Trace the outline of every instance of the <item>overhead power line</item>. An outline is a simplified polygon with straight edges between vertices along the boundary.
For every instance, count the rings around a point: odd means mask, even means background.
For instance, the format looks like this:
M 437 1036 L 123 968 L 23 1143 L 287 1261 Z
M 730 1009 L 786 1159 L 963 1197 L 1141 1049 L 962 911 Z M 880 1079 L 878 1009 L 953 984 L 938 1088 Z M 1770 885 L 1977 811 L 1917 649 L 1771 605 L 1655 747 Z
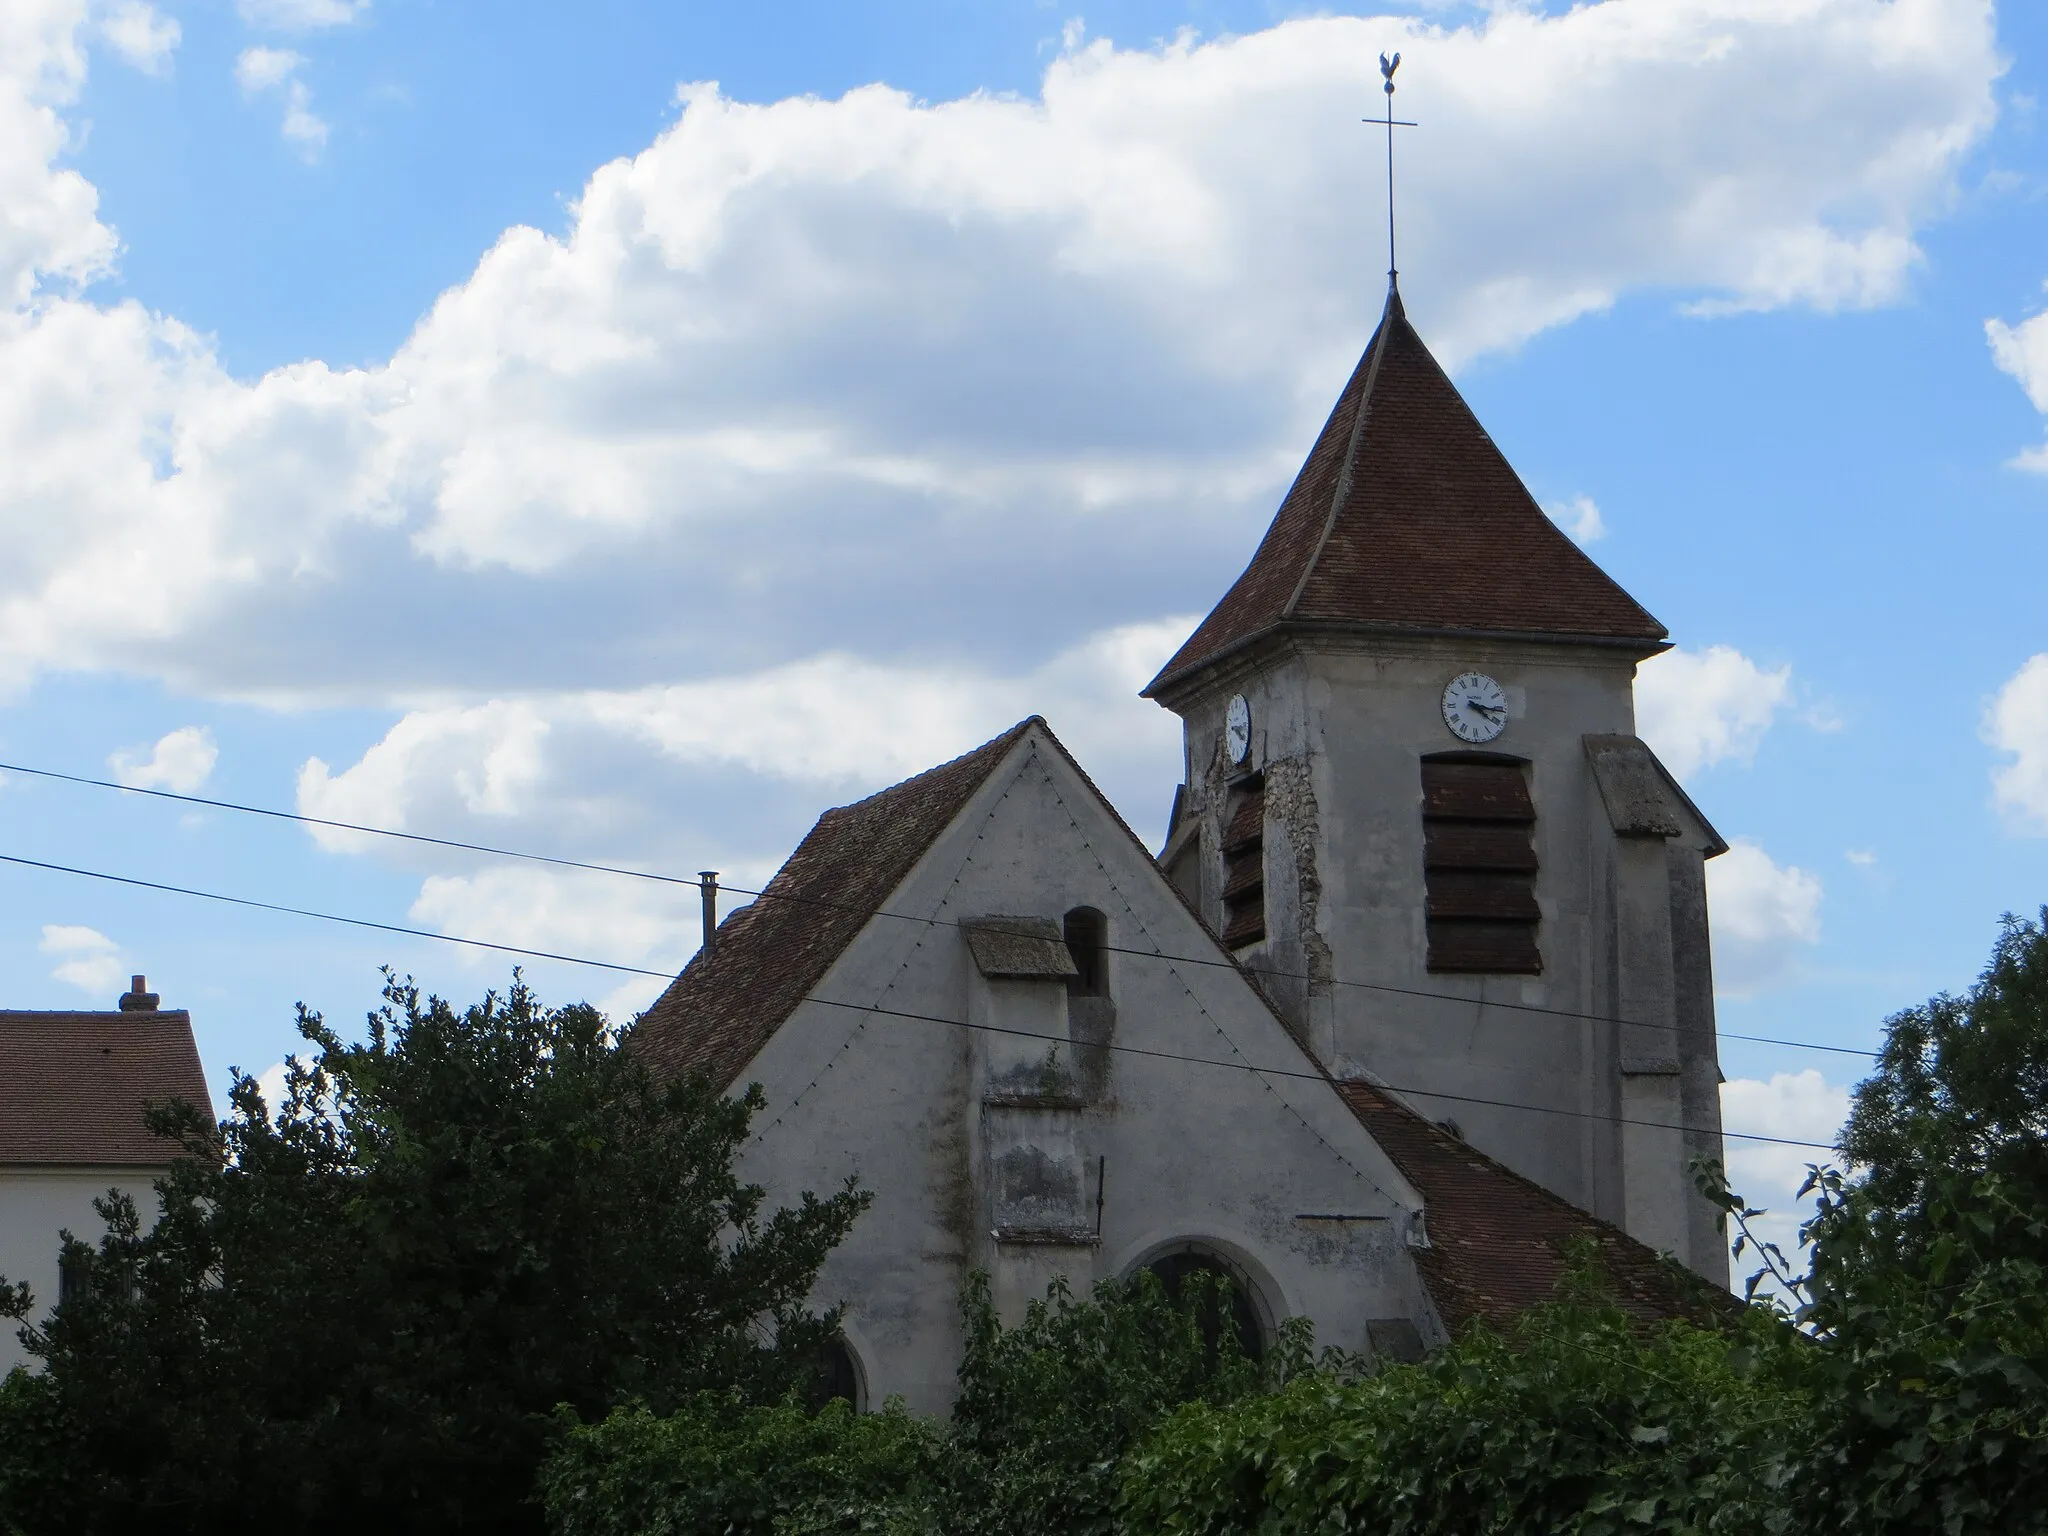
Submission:
M 134 888 L 512 955 L 667 980 L 670 972 L 366 919 L 0 853 L 0 863 L 74 876 Z M 1670 1131 L 1711 1131 L 1715 1128 L 1632 1118 L 1453 1093 L 1416 1085 L 1378 1083 L 1389 1090 L 1446 1101 Z M 870 1004 L 851 1003 L 807 994 L 796 1001 L 871 1015 L 928 1023 L 977 1032 L 1042 1040 L 1047 1038 L 1034 1032 Z M 1334 1083 L 1327 1074 L 1175 1053 L 1112 1043 L 1105 1049 L 1126 1055 L 1250 1073 L 1275 1078 Z M 1829 1143 L 1723 1130 L 1718 1133 L 1726 1138 L 1831 1151 Z
M 700 879 L 408 832 L 159 789 L 128 786 L 118 782 L 18 764 L 0 763 L 0 772 L 10 772 L 332 830 L 694 889 L 704 888 Z M 1218 956 L 1169 955 L 1161 951 L 1106 945 L 1105 952 L 1167 962 L 1221 968 L 1289 981 L 1318 981 L 1304 973 L 1246 964 Z M 1607 1023 L 1677 1033 L 1677 1025 L 1527 1003 L 1486 999 L 1484 1007 L 1578 1022 Z M 1803 1040 L 1718 1031 L 1718 1039 L 1875 1059 L 1877 1051 Z M 1481 1002 L 1417 988 L 1345 978 L 1319 978 L 1332 985 L 1440 1003 Z M 789 902 L 838 911 L 852 910 L 849 904 L 819 897 L 721 884 L 718 889 L 726 894 Z M 935 919 L 881 908 L 865 915 L 933 926 L 960 927 L 959 920 Z M 425 932 L 368 923 L 402 933 Z

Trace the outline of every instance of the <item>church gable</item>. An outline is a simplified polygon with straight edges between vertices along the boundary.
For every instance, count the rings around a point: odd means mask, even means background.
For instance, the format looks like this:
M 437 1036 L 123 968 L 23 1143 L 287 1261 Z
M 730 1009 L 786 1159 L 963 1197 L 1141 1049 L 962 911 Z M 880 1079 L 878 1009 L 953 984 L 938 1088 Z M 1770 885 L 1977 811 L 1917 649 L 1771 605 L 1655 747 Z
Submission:
M 1247 569 L 1146 690 L 1148 696 L 1278 626 L 1357 626 L 1615 640 L 1655 649 L 1666 631 L 1548 519 L 1408 322 L 1398 292 L 1391 292 L 1381 323 Z
M 1444 1155 L 1445 1136 L 1384 1090 L 1329 1078 L 1041 720 L 1033 718 L 956 761 L 824 817 L 759 902 L 727 919 L 713 955 L 698 959 L 642 1022 L 634 1039 L 663 1072 L 706 1070 L 725 1088 L 758 1082 L 767 1101 L 739 1170 L 779 1204 L 855 1177 L 874 1202 L 820 1274 L 820 1303 L 846 1303 L 846 1340 L 871 1402 L 896 1392 L 923 1411 L 949 1402 L 960 1352 L 958 1292 L 970 1271 L 987 1272 L 998 1307 L 1013 1317 L 1057 1279 L 1078 1291 L 1144 1266 L 1215 1266 L 1235 1279 L 1266 1338 L 1288 1317 L 1312 1318 L 1322 1341 L 1367 1351 L 1396 1338 L 1434 1342 L 1464 1319 L 1510 1317 L 1561 1274 L 1560 1237 L 1591 1234 L 1628 1275 L 1659 1269 L 1648 1249 L 1474 1153 Z M 1641 1298 L 1654 1311 L 1669 1299 L 1649 1286 Z
M 658 1074 L 702 1072 L 727 1087 L 811 990 L 1019 739 L 1038 718 L 1034 716 L 973 751 L 858 802 L 826 811 L 757 900 L 735 912 L 720 926 L 712 952 L 700 952 L 640 1020 L 634 1031 L 634 1046 Z

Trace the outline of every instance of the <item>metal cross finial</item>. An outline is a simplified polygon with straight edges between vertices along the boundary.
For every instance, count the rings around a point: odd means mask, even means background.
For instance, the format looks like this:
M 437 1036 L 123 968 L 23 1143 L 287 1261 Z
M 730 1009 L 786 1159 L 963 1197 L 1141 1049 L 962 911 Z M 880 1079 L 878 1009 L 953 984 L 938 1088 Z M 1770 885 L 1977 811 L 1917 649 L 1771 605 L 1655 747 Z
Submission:
M 1367 119 L 1363 121 L 1383 123 L 1386 129 L 1387 147 L 1387 186 L 1389 265 L 1388 275 L 1391 288 L 1396 285 L 1398 276 L 1395 255 L 1395 224 L 1393 128 L 1397 126 L 1416 126 L 1415 122 L 1393 119 L 1392 102 L 1395 90 L 1394 75 L 1401 62 L 1401 53 L 1396 52 L 1390 57 L 1383 52 L 1379 58 L 1386 104 L 1386 116 L 1382 119 Z

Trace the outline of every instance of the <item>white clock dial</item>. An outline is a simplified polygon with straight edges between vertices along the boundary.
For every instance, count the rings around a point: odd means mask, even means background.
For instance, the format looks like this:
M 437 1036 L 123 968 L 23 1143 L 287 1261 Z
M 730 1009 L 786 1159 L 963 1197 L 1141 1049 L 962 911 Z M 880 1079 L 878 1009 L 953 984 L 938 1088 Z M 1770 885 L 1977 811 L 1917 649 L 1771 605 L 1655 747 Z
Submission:
M 1501 686 L 1491 677 L 1479 672 L 1467 672 L 1455 677 L 1445 688 L 1442 699 L 1442 712 L 1445 723 L 1455 736 L 1469 743 L 1485 743 L 1499 736 L 1507 724 L 1507 702 Z
M 1226 716 L 1225 744 L 1229 759 L 1233 764 L 1244 763 L 1249 751 L 1251 728 L 1250 708 L 1242 694 L 1233 695 L 1228 705 Z

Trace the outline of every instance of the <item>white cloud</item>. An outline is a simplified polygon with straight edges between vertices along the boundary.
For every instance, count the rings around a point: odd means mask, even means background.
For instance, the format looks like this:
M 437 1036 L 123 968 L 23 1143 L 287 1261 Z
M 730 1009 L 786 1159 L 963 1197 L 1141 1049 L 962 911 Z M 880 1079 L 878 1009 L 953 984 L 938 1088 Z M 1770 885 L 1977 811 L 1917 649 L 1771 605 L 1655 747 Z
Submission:
M 86 75 L 86 57 L 78 38 L 85 19 L 84 0 L 15 0 L 0 8 L 0 209 L 0 355 L 7 359 L 0 380 L 28 360 L 8 343 L 38 283 L 66 285 L 84 282 L 110 271 L 117 244 L 113 232 L 97 220 L 97 191 L 77 171 L 57 164 L 74 143 L 61 114 L 75 99 Z M 16 519 L 4 457 L 0 455 L 0 526 L 11 540 Z M 0 604 L 12 585 L 0 577 Z M 5 416 L 0 414 L 0 441 L 5 441 Z M 0 384 L 0 400 L 10 393 Z
M 1607 531 L 1602 515 L 1597 505 L 1589 496 L 1580 495 L 1568 500 L 1545 503 L 1545 513 L 1576 542 L 1582 545 L 1594 542 L 1604 537 Z
M 329 133 L 327 124 L 310 110 L 311 91 L 296 73 L 306 60 L 294 50 L 254 46 L 244 49 L 234 64 L 235 77 L 245 94 L 252 96 L 276 91 L 283 96 L 285 108 L 279 132 L 309 160 L 315 159 L 324 147 Z
M 293 50 L 263 46 L 252 46 L 243 50 L 234 61 L 234 73 L 237 83 L 245 93 L 254 94 L 275 88 L 285 83 L 305 61 L 304 56 Z
M 285 1101 L 289 1076 L 288 1062 L 279 1061 L 257 1074 L 257 1082 L 268 1112 L 273 1119 Z
M 1635 693 L 1638 732 L 1677 778 L 1687 779 L 1700 770 L 1724 760 L 1751 761 L 1766 731 L 1791 697 L 1790 665 L 1767 671 L 1730 646 L 1716 645 L 1701 651 L 1674 649 L 1644 662 L 1638 670 Z
M 16 221 L 0 232 L 0 428 L 0 653 L 17 688 L 48 666 L 125 667 L 210 695 L 389 702 L 430 693 L 475 700 L 546 682 L 620 689 L 754 672 L 847 647 L 906 656 L 963 647 L 978 666 L 1025 667 L 1069 636 L 1167 611 L 1249 545 L 1371 326 L 1379 296 L 1357 274 L 1378 241 L 1373 198 L 1331 195 L 1355 180 L 1356 144 L 1333 131 L 1375 87 L 1378 49 L 1414 40 L 1402 97 L 1434 125 L 1410 150 L 1410 310 L 1453 365 L 1650 287 L 1738 308 L 1886 303 L 1904 291 L 1920 224 L 1943 208 L 1959 158 L 1989 127 L 2000 60 L 1985 0 L 1609 0 L 1554 16 L 1505 6 L 1462 28 L 1320 16 L 1209 44 L 1073 47 L 1049 66 L 1039 100 L 982 96 L 928 105 L 882 87 L 753 107 L 692 86 L 679 120 L 644 151 L 595 172 L 561 233 L 509 230 L 384 364 L 352 370 L 307 361 L 241 383 L 176 319 L 51 289 L 104 269 L 115 246 L 85 182 L 60 165 L 84 1 L 39 0 L 1 22 L 0 179 Z M 307 153 L 322 139 L 301 75 L 251 63 Z M 384 615 L 435 611 L 455 646 Z M 569 624 L 534 624 L 533 580 Z
M 236 0 L 236 11 L 247 26 L 280 31 L 311 31 L 351 25 L 370 9 L 370 0 Z
M 2048 415 L 2048 311 L 2043 311 L 2012 327 L 1996 317 L 1985 320 L 1985 332 L 1997 367 L 2017 381 L 2036 410 Z M 2048 442 L 2019 452 L 2010 462 L 2016 467 L 2048 474 Z
M 119 945 L 98 930 L 82 925 L 47 924 L 43 926 L 38 948 L 44 953 L 63 957 L 50 973 L 53 978 L 92 994 L 111 994 L 125 978 Z
M 1722 1085 L 1723 1122 L 1728 1130 L 1823 1144 L 1815 1148 L 1731 1139 L 1727 1142 L 1726 1165 L 1731 1189 L 1768 1214 L 1752 1223 L 1760 1236 L 1776 1243 L 1797 1269 L 1804 1269 L 1796 1232 L 1813 1207 L 1810 1197 L 1803 1203 L 1798 1194 L 1810 1164 L 1840 1163 L 1830 1149 L 1846 1120 L 1850 1105 L 1850 1088 L 1827 1081 L 1819 1070 L 1809 1069 L 1796 1073 L 1776 1073 L 1768 1080 L 1736 1078 Z M 1734 1267 L 1738 1286 L 1756 1266 L 1747 1253 Z
M 1713 968 L 1717 995 L 1748 997 L 1791 978 L 1801 949 L 1819 942 L 1822 882 L 1815 874 L 1794 866 L 1780 866 L 1753 840 L 1736 837 L 1727 851 L 1707 864 Z
M 1992 776 L 1996 803 L 2017 829 L 2048 833 L 2048 651 L 2031 657 L 2001 688 L 1986 710 L 1983 731 L 1986 742 L 1999 752 L 2012 754 L 2012 761 L 1994 769 Z
M 1845 859 L 1854 866 L 1867 869 L 1875 867 L 1879 861 L 1877 851 L 1869 849 L 1853 849 L 1845 850 Z
M 1067 743 L 1113 784 L 1126 776 L 1159 783 L 1178 755 L 1179 728 L 1173 717 L 1135 695 L 1195 624 L 1190 615 L 1099 632 L 1026 673 L 1007 676 L 964 665 L 886 664 L 834 653 L 740 677 L 627 691 L 588 691 L 419 709 L 408 713 L 354 765 L 338 774 L 317 757 L 303 765 L 297 791 L 302 813 L 410 831 L 423 816 L 435 823 L 518 820 L 559 801 L 575 778 L 561 774 L 562 762 L 634 746 L 689 769 L 732 769 L 846 791 L 865 791 L 900 779 L 968 749 L 1031 713 L 1046 713 Z M 315 831 L 326 846 L 353 850 L 369 846 L 359 833 Z
M 123 751 L 112 754 L 107 761 L 116 779 L 132 788 L 163 788 L 187 794 L 204 785 L 218 759 L 218 747 L 209 728 L 189 725 L 169 732 L 156 742 L 145 760 L 139 752 Z
M 130 64 L 145 73 L 155 75 L 168 74 L 173 55 L 181 40 L 181 27 L 176 19 L 162 15 L 149 0 L 120 0 L 101 16 L 99 26 L 102 37 Z
M 338 772 L 317 758 L 301 768 L 297 805 L 306 815 L 692 877 L 700 868 L 720 868 L 727 886 L 755 890 L 774 870 L 795 835 L 831 800 L 847 800 L 951 758 L 1033 713 L 1043 713 L 1147 837 L 1157 837 L 1180 754 L 1178 721 L 1135 694 L 1193 625 L 1182 617 L 1098 633 L 1025 674 L 1005 675 L 962 667 L 886 665 L 833 655 L 730 680 L 620 692 L 571 693 L 416 709 L 402 718 L 354 764 Z M 446 932 L 625 963 L 679 968 L 699 936 L 695 889 L 529 866 L 503 866 L 329 829 L 314 829 L 322 846 L 428 870 L 413 916 Z M 646 1004 L 635 983 L 607 1005 L 624 1014 Z M 763 812 L 761 784 L 783 786 Z M 754 791 L 735 798 L 731 786 L 744 780 Z

